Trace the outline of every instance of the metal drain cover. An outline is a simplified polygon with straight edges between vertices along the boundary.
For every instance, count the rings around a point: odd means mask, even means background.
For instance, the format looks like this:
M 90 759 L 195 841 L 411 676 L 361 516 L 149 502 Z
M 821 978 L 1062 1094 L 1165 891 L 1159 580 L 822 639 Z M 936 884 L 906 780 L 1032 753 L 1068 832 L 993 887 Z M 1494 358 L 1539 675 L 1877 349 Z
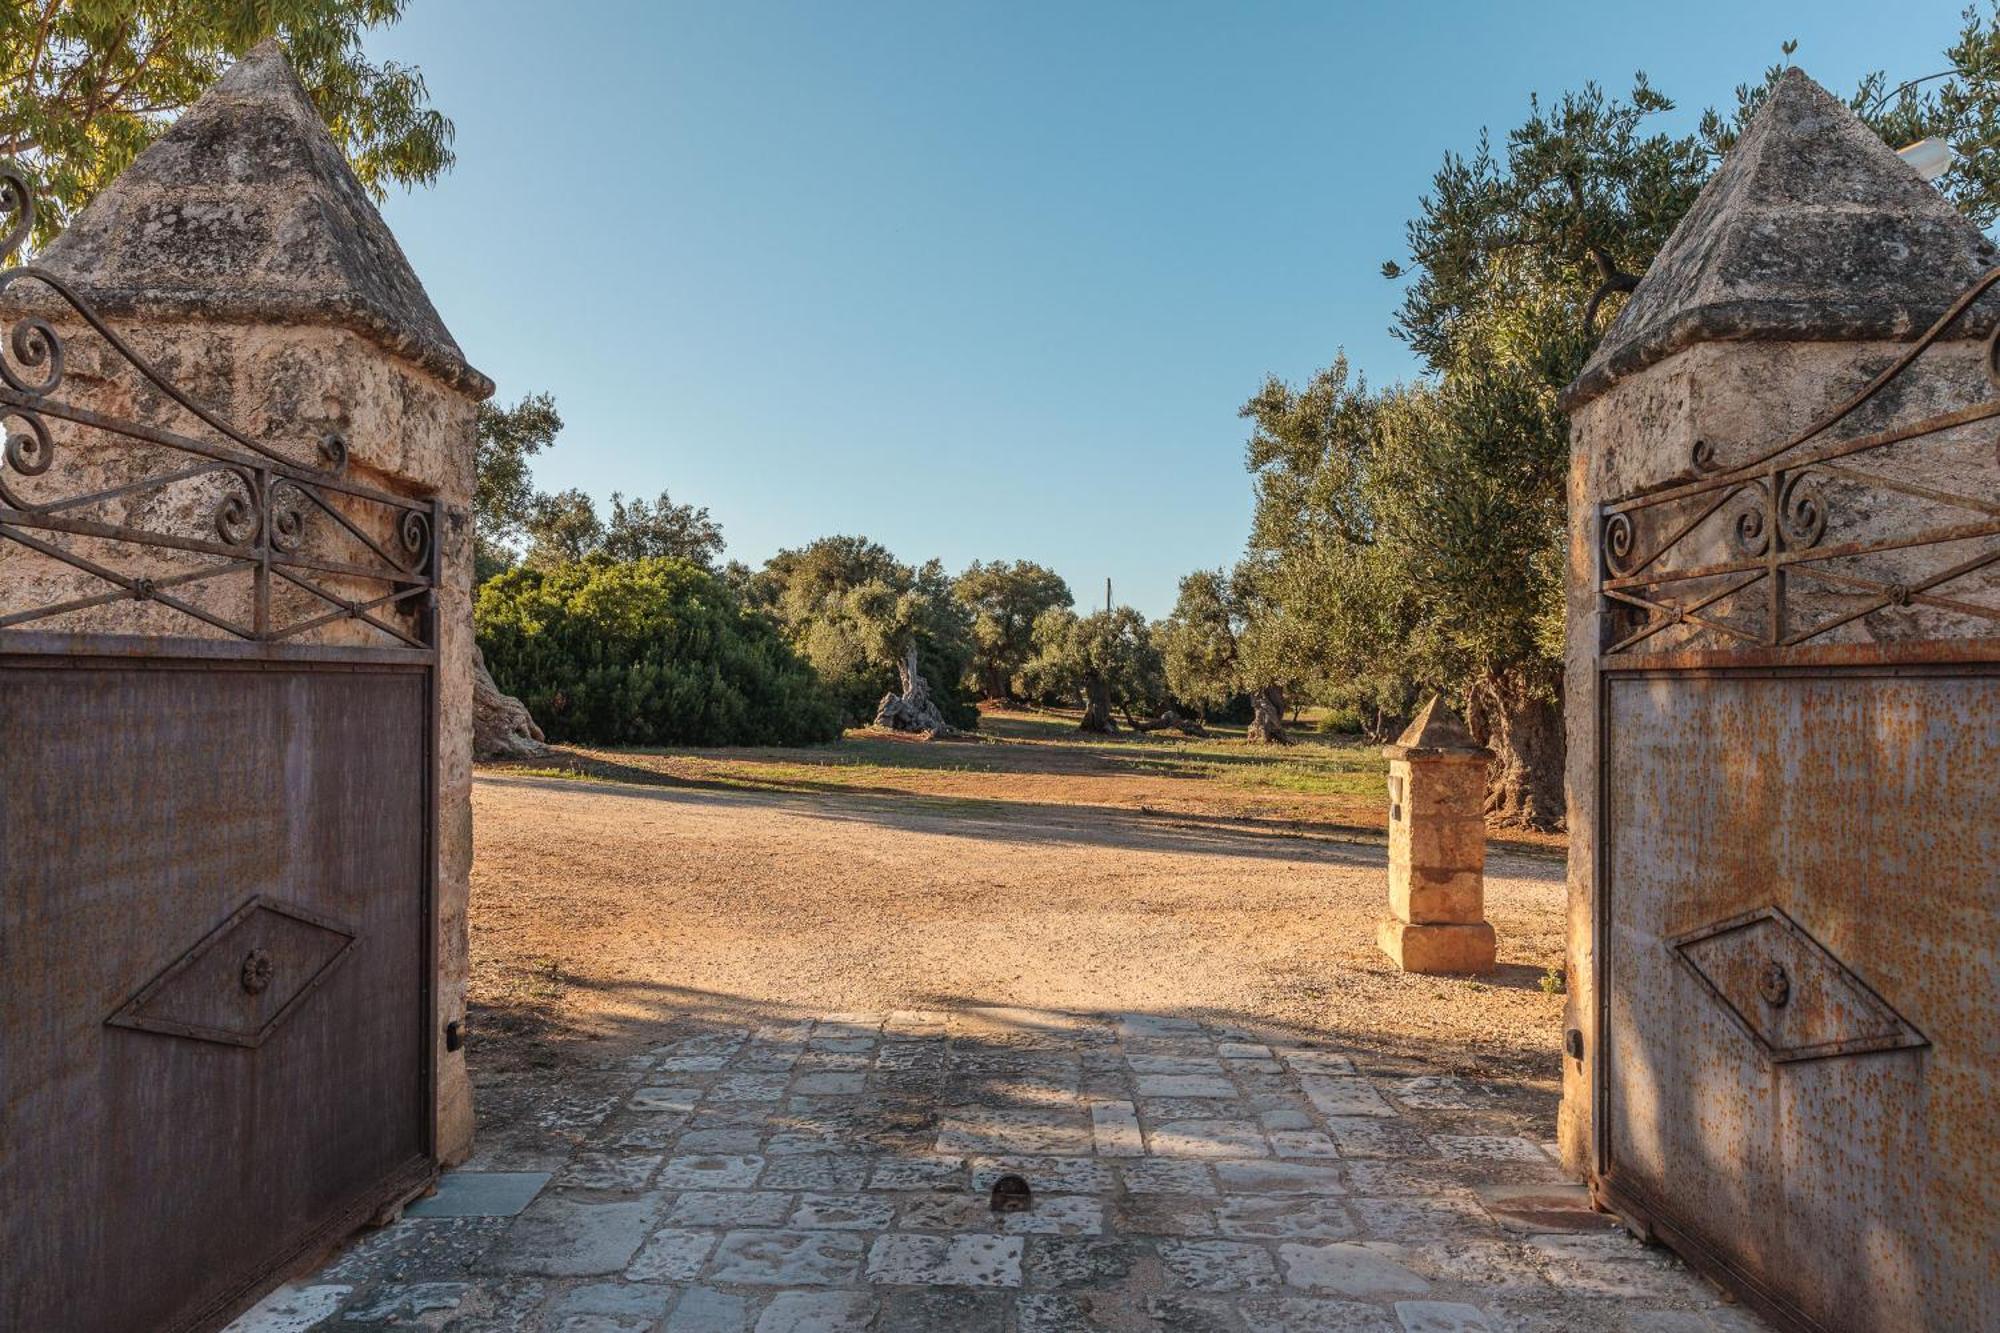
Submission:
M 994 1182 L 991 1192 L 991 1208 L 996 1213 L 1019 1212 L 1028 1211 L 1032 1206 L 1032 1193 L 1028 1182 L 1020 1174 L 1004 1174 Z

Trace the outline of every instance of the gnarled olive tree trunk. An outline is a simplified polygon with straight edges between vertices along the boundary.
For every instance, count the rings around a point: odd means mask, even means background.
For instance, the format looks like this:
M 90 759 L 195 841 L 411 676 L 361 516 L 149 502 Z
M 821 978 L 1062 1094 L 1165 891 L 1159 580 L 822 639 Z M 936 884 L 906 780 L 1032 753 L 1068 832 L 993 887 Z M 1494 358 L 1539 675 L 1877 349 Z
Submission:
M 1277 685 L 1267 685 L 1251 692 L 1253 716 L 1247 732 L 1248 739 L 1254 742 L 1281 744 L 1289 744 L 1285 720 L 1285 702 L 1282 688 Z
M 1002 666 L 990 662 L 982 664 L 979 671 L 982 695 L 987 701 L 998 703 L 1011 702 L 1013 698 L 1012 683 L 1009 673 Z
M 873 725 L 886 729 L 929 736 L 950 735 L 954 730 L 945 719 L 931 696 L 929 685 L 920 672 L 916 647 L 912 645 L 898 664 L 900 691 L 886 694 L 880 702 Z
M 544 734 L 520 701 L 501 692 L 491 677 L 480 651 L 475 644 L 473 667 L 473 746 L 475 759 L 489 760 L 533 758 L 547 753 Z
M 1511 675 L 1490 679 L 1473 689 L 1471 710 L 1474 732 L 1496 755 L 1489 771 L 1486 816 L 1492 824 L 1549 831 L 1563 828 L 1566 815 L 1564 784 L 1565 742 L 1562 704 L 1558 687 L 1536 689 L 1530 681 Z
M 1115 733 L 1116 725 L 1112 715 L 1112 708 L 1108 683 L 1100 677 L 1087 676 L 1083 682 L 1084 712 L 1079 727 L 1081 731 L 1103 734 Z

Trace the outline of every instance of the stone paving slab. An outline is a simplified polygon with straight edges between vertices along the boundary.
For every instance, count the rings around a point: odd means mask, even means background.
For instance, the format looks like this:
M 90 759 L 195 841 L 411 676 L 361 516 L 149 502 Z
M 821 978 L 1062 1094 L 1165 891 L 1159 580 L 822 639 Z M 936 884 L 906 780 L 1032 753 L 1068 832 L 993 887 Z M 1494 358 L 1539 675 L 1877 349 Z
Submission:
M 459 1171 L 450 1173 L 441 1180 L 435 1193 L 411 1204 L 406 1210 L 407 1217 L 509 1217 L 519 1214 L 531 1203 L 551 1177 L 550 1172 L 496 1172 Z
M 1163 1014 L 1087 1015 L 970 1007 L 719 1026 L 686 1018 L 667 1025 L 648 1053 L 553 1083 L 482 1090 L 482 1109 L 497 1121 L 472 1162 L 394 1224 L 356 1239 L 312 1278 L 283 1287 L 233 1326 L 233 1333 L 353 1333 L 392 1328 L 457 1333 L 1083 1333 L 1156 1329 L 1158 1333 L 1595 1333 L 1752 1333 L 1761 1327 L 1665 1255 L 1611 1229 L 1514 1114 L 1500 1089 L 1471 1076 L 1427 1074 L 1286 1034 Z M 988 1205 L 992 1182 L 1011 1173 L 1030 1183 L 1032 1208 L 998 1215 Z

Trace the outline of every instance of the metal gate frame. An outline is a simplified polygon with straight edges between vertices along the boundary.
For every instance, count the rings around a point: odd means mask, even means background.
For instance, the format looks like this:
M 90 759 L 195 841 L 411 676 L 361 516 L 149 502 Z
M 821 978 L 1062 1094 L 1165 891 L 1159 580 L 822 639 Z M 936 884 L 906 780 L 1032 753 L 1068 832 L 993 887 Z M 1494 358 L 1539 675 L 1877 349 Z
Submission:
M 60 671 L 76 669 L 133 668 L 158 671 L 335 672 L 422 674 L 426 715 L 421 783 L 426 812 L 422 821 L 421 946 L 420 1002 L 410 1021 L 417 1026 L 417 1048 L 420 1053 L 417 1137 L 422 1153 L 349 1206 L 294 1241 L 269 1268 L 256 1272 L 166 1329 L 166 1333 L 188 1333 L 221 1328 L 298 1266 L 376 1217 L 428 1189 L 437 1178 L 435 1107 L 437 1079 L 435 1035 L 438 1030 L 436 908 L 438 697 L 435 650 L 301 645 L 0 630 L 0 667 Z
M 293 1269 L 363 1223 L 425 1190 L 436 1178 L 438 758 L 441 748 L 436 590 L 441 580 L 442 501 L 393 493 L 348 476 L 348 442 L 332 431 L 308 445 L 309 460 L 247 436 L 175 385 L 122 337 L 62 277 L 31 265 L 0 270 L 0 298 L 31 294 L 0 343 L 0 545 L 16 544 L 98 581 L 105 591 L 0 614 L 0 665 L 33 669 L 119 668 L 168 671 L 416 673 L 423 677 L 419 1004 L 408 1020 L 417 1026 L 417 1156 L 285 1247 L 284 1256 L 179 1319 L 172 1333 L 220 1327 Z M 57 396 L 65 375 L 65 335 L 52 319 L 99 337 L 142 389 L 162 395 L 199 433 L 113 416 Z M 38 481 L 23 495 L 20 480 L 44 478 L 67 450 L 68 432 L 149 458 L 179 459 L 179 465 L 144 477 L 51 496 Z M 102 520 L 98 506 L 189 483 L 218 494 L 207 533 L 171 532 Z M 89 627 L 93 611 L 128 602 L 163 606 L 211 637 L 100 632 Z M 22 170 L 0 159 L 0 263 L 12 255 L 33 228 L 34 196 Z M 157 560 L 193 557 L 176 573 L 125 574 L 79 549 L 145 552 Z M 201 603 L 202 585 L 248 576 L 248 617 Z M 323 642 L 329 632 L 370 642 Z
M 1876 451 L 2000 417 L 2000 397 L 1845 439 L 1826 440 L 1826 433 L 1888 387 L 1946 334 L 2000 279 L 1998 268 L 1975 281 L 1918 340 L 1856 393 L 1797 434 L 1734 466 L 1721 467 L 1707 442 L 1694 443 L 1686 476 L 1603 503 L 1597 510 L 1598 603 L 1605 625 L 1593 681 L 1597 759 L 1594 792 L 1592 1019 L 1595 1029 L 1591 1094 L 1592 1196 L 1644 1238 L 1662 1240 L 1695 1267 L 1736 1292 L 1787 1333 L 1823 1333 L 1822 1326 L 1708 1240 L 1641 1184 L 1620 1176 L 1613 1152 L 1611 987 L 1614 980 L 1611 694 L 1618 680 L 1916 677 L 1946 679 L 2000 676 L 2000 608 L 1933 592 L 1953 579 L 2000 563 L 2000 544 L 1929 574 L 1920 583 L 1891 584 L 1824 567 L 1823 561 L 2000 536 L 2000 503 L 1854 471 Z M 1832 473 L 1982 515 L 1980 519 L 1863 542 L 1823 545 L 1828 510 L 1819 479 Z M 1834 629 L 1879 609 L 1920 604 L 1992 622 L 1992 636 L 1883 643 L 1813 643 Z M 1788 587 L 1800 577 L 1864 595 L 1865 604 L 1834 619 L 1795 629 L 1787 619 Z M 1674 569 L 1665 558 L 1708 519 L 1747 498 L 1734 514 L 1735 559 Z M 1767 589 L 1762 631 L 1748 631 L 1709 610 L 1759 583 Z M 1645 651 L 1648 639 L 1687 625 L 1740 646 Z M 1984 340 L 1988 381 L 2000 388 L 2000 326 Z

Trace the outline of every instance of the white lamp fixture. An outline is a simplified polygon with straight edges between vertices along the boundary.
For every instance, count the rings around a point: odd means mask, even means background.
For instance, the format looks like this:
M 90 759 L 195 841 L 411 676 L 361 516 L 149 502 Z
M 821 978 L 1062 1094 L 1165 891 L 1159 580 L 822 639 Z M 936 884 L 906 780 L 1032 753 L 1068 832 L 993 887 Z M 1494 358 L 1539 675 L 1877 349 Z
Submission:
M 1907 163 L 1926 181 L 1934 181 L 1949 169 L 1955 157 L 1954 151 L 1949 144 L 1938 138 L 1930 137 L 1918 141 L 1898 150 L 1898 155 Z

